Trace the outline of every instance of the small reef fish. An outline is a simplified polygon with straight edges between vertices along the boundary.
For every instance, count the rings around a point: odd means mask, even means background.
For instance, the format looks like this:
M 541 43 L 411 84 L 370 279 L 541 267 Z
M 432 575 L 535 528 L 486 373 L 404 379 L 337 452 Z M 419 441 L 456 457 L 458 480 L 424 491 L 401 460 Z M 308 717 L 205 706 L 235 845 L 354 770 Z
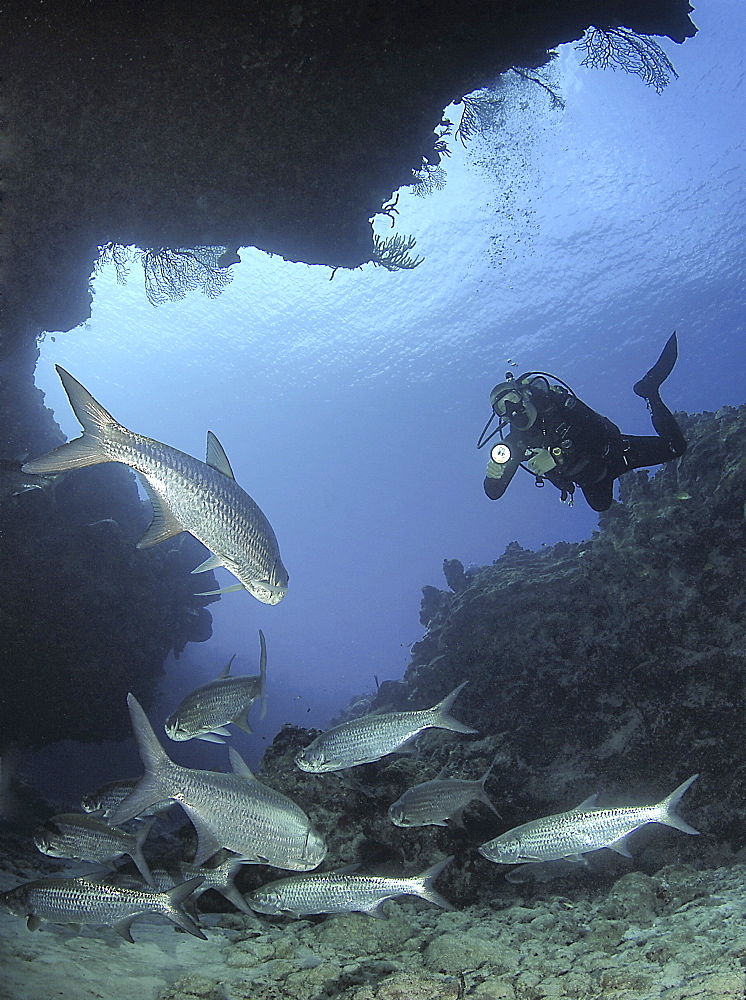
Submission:
M 485 791 L 485 782 L 492 772 L 494 761 L 479 780 L 468 780 L 444 777 L 445 768 L 437 778 L 414 786 L 406 791 L 400 798 L 389 807 L 388 815 L 392 823 L 400 827 L 447 826 L 449 820 L 457 826 L 463 826 L 463 813 L 467 806 L 475 799 L 483 803 L 499 816 L 498 812 Z
M 165 753 L 138 701 L 130 693 L 128 703 L 137 743 L 146 773 L 132 792 L 111 815 L 110 822 L 118 826 L 162 799 L 172 798 L 184 809 L 195 827 L 198 837 L 198 845 L 193 864 L 200 865 L 222 847 L 231 850 L 247 863 L 269 864 L 282 869 L 307 871 L 317 867 L 326 855 L 326 845 L 302 809 L 283 794 L 259 782 L 235 750 L 228 750 L 234 773 L 230 774 L 193 769 L 176 764 Z
M 112 926 L 126 941 L 133 942 L 130 925 L 137 916 L 148 913 L 161 914 L 189 933 L 206 941 L 205 935 L 183 909 L 182 904 L 199 885 L 201 879 L 192 879 L 164 893 L 116 886 L 91 878 L 79 877 L 75 878 L 53 878 L 26 883 L 0 895 L 0 901 L 13 913 L 27 918 L 27 925 L 30 930 L 36 930 L 42 920 L 65 924 L 103 924 Z
M 230 676 L 230 669 L 234 656 L 215 680 L 196 689 L 186 696 L 165 724 L 165 732 L 174 742 L 195 739 L 216 743 L 224 743 L 230 732 L 224 727 L 231 723 L 248 733 L 252 731 L 246 718 L 256 698 L 261 698 L 261 720 L 266 716 L 266 641 L 260 629 L 260 672 L 258 676 Z
M 297 767 L 307 772 L 322 773 L 340 770 L 375 761 L 391 753 L 411 751 L 417 738 L 426 728 L 438 728 L 471 735 L 477 731 L 458 721 L 449 714 L 451 706 L 467 682 L 463 682 L 441 702 L 429 709 L 415 711 L 372 714 L 337 725 L 321 735 L 295 756 Z
M 38 850 L 47 856 L 84 861 L 106 862 L 115 860 L 126 854 L 130 856 L 145 880 L 151 886 L 155 885 L 142 851 L 142 846 L 149 833 L 154 820 L 143 823 L 137 833 L 129 833 L 111 826 L 98 818 L 85 814 L 73 813 L 54 815 L 33 833 L 33 840 Z
M 119 805 L 132 791 L 138 783 L 138 779 L 121 779 L 101 785 L 96 791 L 83 797 L 81 801 L 81 807 L 88 814 L 96 813 L 97 817 L 108 821 L 109 817 Z M 173 800 L 169 799 L 155 803 L 144 812 L 134 818 L 150 817 L 167 810 L 174 804 Z
M 625 840 L 630 834 L 648 823 L 657 823 L 669 826 L 689 834 L 700 833 L 678 816 L 675 810 L 684 794 L 698 776 L 694 774 L 659 803 L 642 807 L 593 808 L 598 795 L 591 796 L 573 810 L 549 816 L 523 824 L 480 846 L 479 851 L 487 859 L 498 864 L 518 864 L 526 862 L 543 862 L 566 858 L 575 861 L 581 861 L 583 854 L 607 847 L 626 858 L 631 856 Z
M 24 494 L 38 490 L 44 491 L 50 489 L 60 477 L 56 476 L 39 476 L 29 474 L 23 471 L 22 462 L 4 459 L 0 459 L 0 500 L 7 499 L 13 501 Z
M 339 873 L 322 873 L 285 878 L 268 884 L 253 892 L 248 898 L 249 905 L 259 913 L 299 917 L 307 914 L 361 912 L 378 917 L 383 917 L 382 904 L 386 900 L 405 895 L 417 896 L 447 910 L 454 910 L 453 906 L 433 889 L 433 884 L 442 871 L 454 858 L 450 857 L 434 865 L 420 876 L 399 878 Z
M 223 566 L 237 578 L 238 584 L 209 594 L 246 589 L 262 603 L 277 604 L 287 592 L 288 576 L 280 556 L 277 540 L 269 522 L 256 503 L 236 482 L 227 456 L 214 434 L 208 431 L 206 463 L 202 462 L 169 446 L 130 431 L 118 423 L 90 394 L 82 385 L 60 366 L 55 366 L 75 413 L 85 432 L 81 436 L 24 465 L 23 473 L 45 475 L 107 462 L 122 462 L 139 474 L 153 507 L 153 522 L 138 543 L 139 548 L 147 547 L 187 531 L 200 540 L 213 554 L 191 572 L 200 573 Z

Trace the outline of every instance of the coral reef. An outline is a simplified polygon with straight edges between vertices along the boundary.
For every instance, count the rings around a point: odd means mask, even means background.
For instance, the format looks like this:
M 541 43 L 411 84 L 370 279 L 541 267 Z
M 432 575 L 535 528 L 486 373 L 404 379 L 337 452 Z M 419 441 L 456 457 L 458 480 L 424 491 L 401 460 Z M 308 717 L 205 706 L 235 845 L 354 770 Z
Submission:
M 425 867 L 440 855 L 456 853 L 457 859 L 438 883 L 443 894 L 462 905 L 493 894 L 505 874 L 497 865 L 486 869 L 474 850 L 478 844 L 528 819 L 571 808 L 596 791 L 603 794 L 602 802 L 622 805 L 658 801 L 691 773 L 702 772 L 683 806 L 688 820 L 708 837 L 693 838 L 655 828 L 636 834 L 634 867 L 651 873 L 668 858 L 716 865 L 745 844 L 741 811 L 746 785 L 740 720 L 744 718 L 743 658 L 746 614 L 743 569 L 746 464 L 740 444 L 746 431 L 746 407 L 696 415 L 678 414 L 690 449 L 651 478 L 643 471 L 621 478 L 621 500 L 600 518 L 600 530 L 589 540 L 528 551 L 513 543 L 493 565 L 467 571 L 453 558 L 443 564 L 450 592 L 423 587 L 424 637 L 412 647 L 412 661 L 402 682 L 383 682 L 374 696 L 358 699 L 346 718 L 368 705 L 374 710 L 408 710 L 432 705 L 464 679 L 470 682 L 459 698 L 457 716 L 480 730 L 475 738 L 430 731 L 422 735 L 419 755 L 396 755 L 337 775 L 305 775 L 293 767 L 293 754 L 316 735 L 286 726 L 266 755 L 262 764 L 270 782 L 300 800 L 329 841 L 329 865 L 356 861 Z M 466 829 L 398 829 L 389 822 L 385 810 L 409 786 L 433 778 L 444 764 L 452 776 L 478 778 L 498 754 L 487 789 L 502 818 L 498 820 L 482 805 L 474 802 L 466 814 Z M 602 880 L 630 865 L 610 855 L 597 874 Z

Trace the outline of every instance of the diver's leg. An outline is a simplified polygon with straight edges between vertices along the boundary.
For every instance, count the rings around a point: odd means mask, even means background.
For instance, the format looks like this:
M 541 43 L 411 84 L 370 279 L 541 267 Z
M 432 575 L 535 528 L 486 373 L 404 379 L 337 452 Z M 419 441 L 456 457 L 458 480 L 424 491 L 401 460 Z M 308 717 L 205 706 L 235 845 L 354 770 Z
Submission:
M 627 445 L 625 453 L 627 467 L 626 471 L 662 464 L 680 456 L 686 449 L 686 443 L 672 415 L 671 416 L 681 440 L 682 447 L 681 451 L 674 451 L 670 439 L 663 436 L 635 436 L 629 435 L 625 438 Z
M 670 374 L 676 362 L 678 353 L 676 332 L 674 332 L 666 343 L 659 358 L 651 369 L 633 387 L 633 391 L 639 396 L 647 400 L 653 395 L 657 395 L 660 386 Z
M 657 464 L 682 456 L 687 449 L 687 445 L 676 419 L 660 398 L 659 387 L 671 373 L 677 358 L 677 340 L 675 331 L 667 342 L 657 362 L 633 388 L 634 392 L 646 400 L 651 416 L 653 426 L 661 440 L 656 448 L 651 444 L 657 439 L 640 437 L 629 441 L 649 442 L 640 446 L 645 457 L 649 454 L 658 454 L 662 457 L 630 462 L 632 468 L 644 467 L 650 464 Z
M 608 476 L 597 483 L 580 487 L 588 504 L 594 511 L 601 512 L 608 510 L 611 505 L 613 498 L 613 493 L 614 477 Z

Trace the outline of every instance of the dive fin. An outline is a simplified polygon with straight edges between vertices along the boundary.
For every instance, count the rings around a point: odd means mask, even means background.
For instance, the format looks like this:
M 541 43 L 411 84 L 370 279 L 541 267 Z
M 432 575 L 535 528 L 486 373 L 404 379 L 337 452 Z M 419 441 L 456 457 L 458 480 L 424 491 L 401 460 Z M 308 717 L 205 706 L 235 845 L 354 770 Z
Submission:
M 222 474 L 232 479 L 235 479 L 233 472 L 226 454 L 221 444 L 213 432 L 207 431 L 207 443 L 206 464 Z
M 465 681 L 460 685 L 444 699 L 430 710 L 434 720 L 430 723 L 431 726 L 465 734 L 473 734 L 478 731 L 470 727 L 453 718 L 449 713 L 454 702 L 461 691 L 469 681 Z
M 677 336 L 675 330 L 666 343 L 659 358 L 651 369 L 633 387 L 634 393 L 645 399 L 657 394 L 661 384 L 669 377 L 677 359 Z
M 105 430 L 117 428 L 125 433 L 129 433 L 101 406 L 81 384 L 60 366 L 55 366 L 76 417 L 83 428 L 83 434 L 72 441 L 58 447 L 46 455 L 26 463 L 21 467 L 24 473 L 45 475 L 112 461 L 102 443 L 101 438 Z
M 140 474 L 140 480 L 152 506 L 153 512 L 153 518 L 149 527 L 137 543 L 136 547 L 139 549 L 146 548 L 173 537 L 181 533 L 185 530 L 169 509 L 164 498 L 149 482 L 144 476 Z

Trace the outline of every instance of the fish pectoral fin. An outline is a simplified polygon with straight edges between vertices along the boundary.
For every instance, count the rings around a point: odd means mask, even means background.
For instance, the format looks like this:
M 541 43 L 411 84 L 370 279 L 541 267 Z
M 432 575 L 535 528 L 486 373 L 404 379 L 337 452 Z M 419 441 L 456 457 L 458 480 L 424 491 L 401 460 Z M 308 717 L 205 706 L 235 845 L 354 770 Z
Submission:
M 222 557 L 212 554 L 190 572 L 194 575 L 214 570 L 223 567 Z
M 236 592 L 245 589 L 244 585 L 239 583 L 220 589 L 207 592 L 200 592 L 193 595 L 194 596 L 214 596 L 232 592 Z
M 382 900 L 371 907 L 366 909 L 362 909 L 361 912 L 367 913 L 369 915 L 378 919 L 388 919 L 388 916 L 383 907 L 385 900 Z
M 456 828 L 465 829 L 463 818 L 464 809 L 459 809 L 448 819 L 448 823 L 443 821 L 431 824 L 438 826 L 446 826 L 450 825 Z
M 613 843 L 607 845 L 609 849 L 610 849 L 622 856 L 631 859 L 632 855 L 627 844 L 628 836 L 627 834 L 623 838 Z
M 151 503 L 153 510 L 153 519 L 148 529 L 137 543 L 137 549 L 146 548 L 180 534 L 185 530 L 169 509 L 163 496 L 157 492 L 145 477 L 140 476 L 140 480 Z
M 418 751 L 417 741 L 421 735 L 420 731 L 409 738 L 392 752 L 403 754 L 410 754 L 417 753 Z
M 193 811 L 183 806 L 195 828 L 198 838 L 198 844 L 196 853 L 193 862 L 194 866 L 200 866 L 209 858 L 218 852 L 223 846 L 220 842 L 210 826 L 206 823 L 204 819 Z
M 575 854 L 569 855 L 562 859 L 556 859 L 559 860 L 565 860 L 574 863 L 583 864 L 581 865 L 587 866 L 588 862 L 582 854 L 577 853 Z
M 113 925 L 114 928 L 120 936 L 130 943 L 134 943 L 130 928 L 134 917 L 130 916 L 118 922 Z
M 235 479 L 231 466 L 224 449 L 213 432 L 207 431 L 207 438 L 206 464 L 222 474 L 232 479 Z
M 216 734 L 210 733 L 205 733 L 196 737 L 197 739 L 205 742 L 221 744 L 225 743 L 227 741 L 221 736 Z M 231 734 L 226 733 L 227 736 Z

